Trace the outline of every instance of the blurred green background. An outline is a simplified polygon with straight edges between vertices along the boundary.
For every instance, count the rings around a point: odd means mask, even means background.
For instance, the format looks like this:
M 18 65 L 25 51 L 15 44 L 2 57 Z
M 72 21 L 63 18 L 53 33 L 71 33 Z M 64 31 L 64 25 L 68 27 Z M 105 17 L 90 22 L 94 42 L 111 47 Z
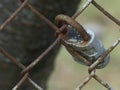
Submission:
M 52 75 L 51 76 L 48 83 L 48 90 L 75 90 L 78 85 L 88 76 L 87 67 L 80 64 L 79 64 L 73 60 L 69 53 L 65 50 L 64 46 L 62 46 L 60 52 L 57 57 L 56 60 L 55 64 L 55 68 Z M 120 34 L 120 30 L 118 25 L 117 25 L 105 16 L 91 4 L 76 20 L 80 23 L 86 28 L 90 28 L 90 29 L 94 30 L 98 37 L 103 43 L 106 49 L 108 48 L 119 38 Z M 110 54 L 110 59 L 111 57 L 110 63 L 104 69 L 100 69 L 96 72 L 98 76 L 99 76 L 108 83 L 112 86 L 117 90 L 119 90 L 120 86 L 120 82 L 119 78 L 120 74 L 120 60 L 119 62 L 120 54 L 120 46 L 118 45 Z M 103 7 L 114 16 L 119 19 L 120 17 L 120 10 L 119 12 L 120 6 L 120 0 L 95 0 Z M 93 79 L 81 90 L 107 90 L 107 89 L 103 87 L 103 86 Z M 84 2 L 83 3 L 79 5 L 82 6 Z

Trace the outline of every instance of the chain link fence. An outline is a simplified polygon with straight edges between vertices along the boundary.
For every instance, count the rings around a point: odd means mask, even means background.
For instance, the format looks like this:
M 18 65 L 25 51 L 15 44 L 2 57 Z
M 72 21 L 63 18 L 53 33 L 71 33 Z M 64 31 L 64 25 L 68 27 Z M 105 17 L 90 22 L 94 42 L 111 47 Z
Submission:
M 120 25 L 120 21 L 113 16 L 109 13 L 95 1 L 93 0 L 87 0 L 81 8 L 71 17 L 64 15 L 62 15 L 61 19 L 59 15 L 59 25 L 57 26 L 48 19 L 41 13 L 31 5 L 28 1 L 29 0 L 20 0 L 21 2 L 21 3 L 20 7 L 16 10 L 15 11 L 7 20 L 5 20 L 1 26 L 0 24 L 0 31 L 4 30 L 5 27 L 13 21 L 24 8 L 29 8 L 31 12 L 32 12 L 38 16 L 41 19 L 49 25 L 55 31 L 56 35 L 56 39 L 43 53 L 30 64 L 26 67 L 21 63 L 18 61 L 2 48 L 0 48 L 0 53 L 2 54 L 10 60 L 16 65 L 20 68 L 22 69 L 21 76 L 22 74 L 22 77 L 20 81 L 14 86 L 12 90 L 17 90 L 26 80 L 38 90 L 43 90 L 43 88 L 32 80 L 33 79 L 29 78 L 29 73 L 32 68 L 39 62 L 40 62 L 42 58 L 46 56 L 57 44 L 61 44 L 65 46 L 70 52 L 76 56 L 78 56 L 83 59 L 84 59 L 84 63 L 88 65 L 89 66 L 88 69 L 89 76 L 85 78 L 83 82 L 76 88 L 76 90 L 80 90 L 87 84 L 89 84 L 89 82 L 92 78 L 99 82 L 102 85 L 109 90 L 114 90 L 112 86 L 111 86 L 105 81 L 98 76 L 95 72 L 97 67 L 109 54 L 120 42 L 120 38 L 117 39 L 115 43 L 108 48 L 98 59 L 91 63 L 85 58 L 77 52 L 66 43 L 65 43 L 63 39 L 66 35 L 66 31 L 67 33 L 68 29 L 65 29 L 68 27 L 68 23 L 69 24 L 76 27 L 73 28 L 77 28 L 77 26 L 75 24 L 75 18 L 76 18 L 91 4 L 97 8 L 99 10 L 106 16 L 119 26 Z M 80 32 L 78 29 L 78 32 L 82 33 L 81 35 L 84 41 L 89 41 L 90 38 L 82 27 L 81 25 L 80 30 Z

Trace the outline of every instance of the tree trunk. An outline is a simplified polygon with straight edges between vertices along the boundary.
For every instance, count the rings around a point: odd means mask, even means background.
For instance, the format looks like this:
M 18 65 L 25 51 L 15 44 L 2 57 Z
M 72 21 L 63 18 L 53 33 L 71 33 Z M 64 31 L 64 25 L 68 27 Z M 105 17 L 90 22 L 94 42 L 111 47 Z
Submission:
M 28 9 L 26 9 L 28 8 L 24 9 L 14 21 L 6 27 L 4 31 L 0 32 L 0 46 L 22 63 L 27 66 L 45 50 L 46 50 L 49 45 L 55 40 L 54 31 L 51 27 L 48 26 L 45 22 L 40 19 Z M 66 14 L 71 16 L 76 10 L 79 2 L 81 0 L 32 0 L 30 1 L 29 1 L 33 6 L 53 22 L 56 15 L 61 14 Z M 34 67 L 30 73 L 30 77 L 36 82 L 46 90 L 47 88 L 46 84 L 48 80 L 48 79 L 52 72 L 54 68 L 54 63 L 55 57 L 59 49 L 59 46 L 57 46 L 54 50 L 43 59 L 42 60 L 41 62 Z M 15 65 L 9 62 L 9 59 L 8 59 L 1 54 L 0 55 L 0 86 L 1 90 L 11 90 L 12 87 L 19 81 L 20 77 L 20 75 L 19 75 L 21 70 Z M 20 4 L 19 0 L 1 0 L 0 7 L 0 25 L 20 6 Z M 32 85 L 29 85 L 24 83 L 19 90 L 35 90 Z

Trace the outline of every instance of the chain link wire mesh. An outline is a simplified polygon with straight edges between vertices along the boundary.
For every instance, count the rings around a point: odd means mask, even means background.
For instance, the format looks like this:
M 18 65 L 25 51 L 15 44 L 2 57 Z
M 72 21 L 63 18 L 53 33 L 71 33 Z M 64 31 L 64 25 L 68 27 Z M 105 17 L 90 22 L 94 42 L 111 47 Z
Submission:
M 4 30 L 5 27 L 13 21 L 24 8 L 29 8 L 31 12 L 33 12 L 35 14 L 41 19 L 45 22 L 51 27 L 53 28 L 53 29 L 56 33 L 56 37 L 57 37 L 56 39 L 44 52 L 30 64 L 26 67 L 21 63 L 18 61 L 2 48 L 0 48 L 0 53 L 2 54 L 10 60 L 16 65 L 23 70 L 21 73 L 22 77 L 18 83 L 14 86 L 12 90 L 17 90 L 26 80 L 38 90 L 43 90 L 43 88 L 32 80 L 33 79 L 29 78 L 29 73 L 32 68 L 39 62 L 40 62 L 42 58 L 46 56 L 57 44 L 62 44 L 67 47 L 71 50 L 71 52 L 75 53 L 77 55 L 75 51 L 68 47 L 66 43 L 62 42 L 62 38 L 64 35 L 64 31 L 67 29 L 64 29 L 68 26 L 64 23 L 60 28 L 53 23 L 48 19 L 41 13 L 31 5 L 28 1 L 29 0 L 20 0 L 21 2 L 21 4 L 19 8 L 15 10 L 15 12 L 11 14 L 11 16 L 0 25 L 0 31 Z M 114 89 L 113 88 L 113 87 L 109 85 L 106 81 L 102 79 L 95 73 L 97 65 L 102 61 L 103 61 L 106 56 L 120 43 L 120 39 L 119 37 L 117 41 L 112 44 L 104 53 L 104 54 L 99 57 L 96 61 L 89 65 L 88 70 L 89 76 L 85 78 L 83 82 L 80 83 L 76 89 L 76 90 L 80 90 L 84 87 L 85 87 L 86 84 L 89 84 L 89 82 L 92 78 L 99 82 L 104 87 L 109 90 L 116 90 Z M 78 17 L 87 7 L 91 4 L 97 8 L 99 10 L 106 16 L 119 26 L 120 25 L 120 21 L 113 16 L 109 13 L 94 0 L 87 0 L 84 4 L 71 18 L 74 19 Z M 83 35 L 84 38 L 85 34 L 85 32 Z

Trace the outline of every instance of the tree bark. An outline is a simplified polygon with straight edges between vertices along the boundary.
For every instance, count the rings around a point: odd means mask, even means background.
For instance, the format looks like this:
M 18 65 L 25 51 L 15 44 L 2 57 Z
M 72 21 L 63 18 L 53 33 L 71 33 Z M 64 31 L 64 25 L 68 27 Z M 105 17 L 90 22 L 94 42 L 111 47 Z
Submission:
M 17 16 L 13 22 L 6 27 L 4 31 L 0 32 L 0 47 L 4 48 L 4 49 L 22 63 L 27 66 L 28 65 L 44 51 L 45 51 L 50 44 L 55 40 L 54 31 L 51 27 L 48 26 L 45 22 L 40 19 L 28 9 L 26 8 Z M 33 6 L 53 22 L 56 15 L 61 14 L 66 14 L 70 16 L 75 12 L 80 1 L 81 0 L 32 0 L 30 1 L 29 1 Z M 44 88 L 46 90 L 47 88 L 47 82 L 49 77 L 54 69 L 54 61 L 57 53 L 59 49 L 59 46 L 57 46 L 57 47 L 53 49 L 51 53 L 49 54 L 44 58 L 43 58 L 41 62 L 34 67 L 30 73 L 30 77 L 38 84 Z M 9 62 L 9 59 L 8 59 L 1 54 L 0 55 L 0 86 L 1 90 L 11 90 L 11 89 L 20 79 L 20 75 L 19 75 L 21 70 L 15 65 Z M 16 0 L 1 0 L 0 7 L 0 24 L 2 24 L 16 9 L 20 6 L 20 2 Z M 19 90 L 35 90 L 32 85 L 27 84 L 24 83 L 20 88 Z

